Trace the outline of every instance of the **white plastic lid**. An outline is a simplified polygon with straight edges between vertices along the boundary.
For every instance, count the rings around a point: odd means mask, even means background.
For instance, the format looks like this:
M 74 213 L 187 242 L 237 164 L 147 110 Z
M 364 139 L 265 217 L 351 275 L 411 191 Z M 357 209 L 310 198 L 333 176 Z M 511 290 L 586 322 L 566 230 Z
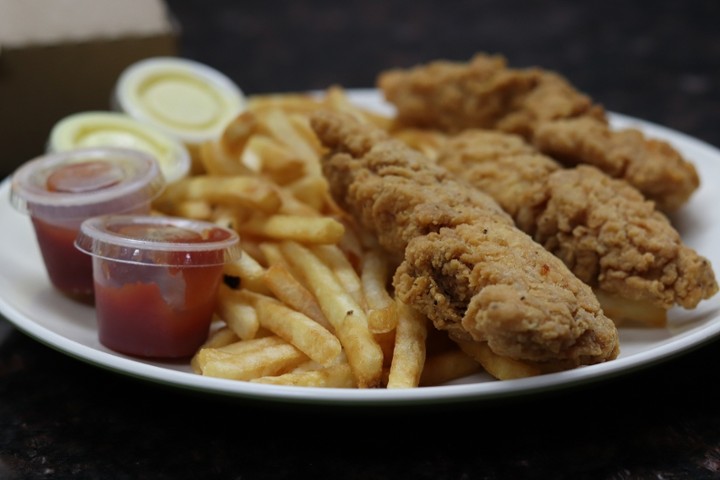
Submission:
M 108 147 L 101 147 L 48 154 L 29 161 L 19 167 L 12 176 L 10 196 L 11 204 L 20 211 L 38 217 L 50 219 L 81 219 L 96 215 L 128 211 L 156 198 L 164 190 L 165 182 L 158 163 L 153 156 L 136 150 Z M 60 186 L 51 186 L 54 181 Z M 57 175 L 61 180 L 55 181 Z
M 167 183 L 172 183 L 184 177 L 189 173 L 191 165 L 190 154 L 184 144 L 176 138 L 153 126 L 141 122 L 123 113 L 115 112 L 90 111 L 69 115 L 54 125 L 49 136 L 47 148 L 48 152 L 59 152 L 82 148 L 89 148 L 106 146 L 136 149 L 153 155 L 158 161 Z
M 114 109 L 126 113 L 137 120 L 151 124 L 175 136 L 187 145 L 199 145 L 205 141 L 217 138 L 228 124 L 245 108 L 245 96 L 238 86 L 224 74 L 204 64 L 186 59 L 171 57 L 153 57 L 132 64 L 121 73 L 113 92 L 112 103 Z
M 182 218 L 154 215 L 106 215 L 88 219 L 83 222 L 75 242 L 77 248 L 93 256 L 119 262 L 146 265 L 185 267 L 220 265 L 237 259 L 241 254 L 238 234 L 233 230 L 219 226 L 213 223 Z

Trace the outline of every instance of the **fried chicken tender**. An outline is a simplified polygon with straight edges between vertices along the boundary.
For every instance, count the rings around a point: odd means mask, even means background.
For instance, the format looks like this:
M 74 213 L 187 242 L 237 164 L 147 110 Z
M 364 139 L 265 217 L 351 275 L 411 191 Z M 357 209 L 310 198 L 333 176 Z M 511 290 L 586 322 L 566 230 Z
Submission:
M 690 309 L 718 292 L 718 284 L 709 261 L 684 244 L 678 232 L 661 212 L 636 189 L 625 181 L 614 178 L 587 164 L 567 169 L 529 145 L 519 136 L 475 129 L 465 131 L 447 140 L 439 150 L 436 159 L 437 163 L 493 197 L 513 218 L 517 226 L 558 257 L 582 280 L 594 288 L 630 300 L 647 302 L 664 310 L 677 305 Z
M 539 150 L 569 166 L 581 164 L 594 165 L 611 176 L 624 179 L 639 190 L 647 198 L 656 202 L 659 209 L 670 212 L 683 205 L 700 184 L 699 176 L 694 166 L 683 158 L 680 153 L 667 142 L 645 137 L 640 130 L 629 128 L 613 131 L 607 123 L 584 117 L 542 123 L 535 131 L 531 140 Z
M 311 118 L 312 128 L 330 152 L 323 158 L 322 167 L 337 203 L 377 236 L 381 246 L 404 258 L 393 278 L 396 296 L 428 316 L 437 328 L 448 332 L 450 337 L 462 341 L 485 342 L 494 353 L 508 358 L 551 365 L 550 369 L 569 368 L 611 360 L 619 354 L 618 332 L 612 321 L 605 316 L 591 289 L 570 272 L 562 262 L 514 226 L 511 218 L 488 195 L 455 178 L 451 173 L 380 129 L 331 112 L 318 111 Z
M 564 77 L 554 72 L 538 68 L 510 69 L 504 56 L 477 54 L 468 62 L 436 61 L 406 69 L 392 69 L 378 74 L 377 84 L 387 100 L 396 107 L 396 124 L 401 127 L 435 128 L 450 133 L 456 133 L 467 128 L 493 129 L 520 135 L 543 152 L 570 166 L 580 164 L 593 165 L 612 176 L 627 180 L 664 211 L 677 210 L 699 186 L 699 177 L 693 165 L 687 161 L 667 142 L 647 138 L 637 129 L 611 130 L 605 108 L 573 87 Z

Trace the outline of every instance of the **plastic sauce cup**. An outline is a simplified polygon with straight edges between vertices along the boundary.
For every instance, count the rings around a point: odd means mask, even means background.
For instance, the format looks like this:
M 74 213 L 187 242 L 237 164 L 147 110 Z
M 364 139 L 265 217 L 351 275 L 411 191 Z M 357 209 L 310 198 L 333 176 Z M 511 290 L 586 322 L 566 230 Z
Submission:
M 157 160 L 167 183 L 172 183 L 188 175 L 191 165 L 190 153 L 182 142 L 153 126 L 141 122 L 125 114 L 116 112 L 88 111 L 72 114 L 62 119 L 53 126 L 49 136 L 47 148 L 48 152 L 59 152 L 82 148 L 104 147 L 105 146 L 137 149 L 153 155 Z
M 116 82 L 111 101 L 113 109 L 124 113 L 140 121 L 154 126 L 177 138 L 187 146 L 193 160 L 192 172 L 202 171 L 199 156 L 201 146 L 205 142 L 217 139 L 228 124 L 244 110 L 246 100 L 242 91 L 229 77 L 207 65 L 191 60 L 174 57 L 152 57 L 132 64 L 123 71 Z
M 76 243 L 77 248 L 92 257 L 95 288 L 95 302 L 100 342 L 112 350 L 129 355 L 150 358 L 185 358 L 194 354 L 207 338 L 216 304 L 217 291 L 222 280 L 224 264 L 240 256 L 239 238 L 236 232 L 211 223 L 172 217 L 109 215 L 86 220 L 82 225 Z
M 165 183 L 157 162 L 152 156 L 133 150 L 113 148 L 97 148 L 93 149 L 82 149 L 43 156 L 27 162 L 18 168 L 12 178 L 10 200 L 14 207 L 30 216 L 49 279 L 56 289 L 73 298 L 91 304 L 93 296 L 92 261 L 73 246 L 81 223 L 87 218 L 108 213 L 150 213 L 152 200 L 163 191 Z

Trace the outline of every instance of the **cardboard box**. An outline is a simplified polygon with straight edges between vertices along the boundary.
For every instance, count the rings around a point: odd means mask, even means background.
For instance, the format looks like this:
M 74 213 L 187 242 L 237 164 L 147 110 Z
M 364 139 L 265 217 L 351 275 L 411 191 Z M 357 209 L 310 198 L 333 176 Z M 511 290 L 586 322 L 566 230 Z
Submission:
M 158 0 L 0 0 L 0 173 L 3 179 L 22 163 L 43 153 L 50 130 L 57 121 L 72 113 L 94 110 L 109 110 L 111 93 L 118 76 L 129 65 L 148 56 L 176 56 L 179 30 L 170 15 L 165 3 Z

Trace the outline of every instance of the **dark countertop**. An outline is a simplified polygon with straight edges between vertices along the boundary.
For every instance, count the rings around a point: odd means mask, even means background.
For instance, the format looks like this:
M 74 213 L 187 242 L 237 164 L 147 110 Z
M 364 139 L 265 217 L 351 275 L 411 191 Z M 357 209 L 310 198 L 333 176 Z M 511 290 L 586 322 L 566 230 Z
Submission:
M 111 373 L 47 348 L 0 318 L 0 479 L 267 479 L 274 478 L 583 479 L 720 479 L 720 355 L 720 343 L 716 340 L 676 358 L 594 384 L 510 400 L 442 405 L 362 408 L 266 403 L 193 393 Z M 556 70 L 610 110 L 646 119 L 720 146 L 720 3 L 714 0 L 574 2 L 570 0 L 524 1 L 271 2 L 172 0 L 168 4 L 182 28 L 180 54 L 209 64 L 229 74 L 248 93 L 323 88 L 334 83 L 349 87 L 372 87 L 376 72 L 395 65 L 405 66 L 437 58 L 466 59 L 478 50 L 503 54 L 516 66 L 537 65 Z

